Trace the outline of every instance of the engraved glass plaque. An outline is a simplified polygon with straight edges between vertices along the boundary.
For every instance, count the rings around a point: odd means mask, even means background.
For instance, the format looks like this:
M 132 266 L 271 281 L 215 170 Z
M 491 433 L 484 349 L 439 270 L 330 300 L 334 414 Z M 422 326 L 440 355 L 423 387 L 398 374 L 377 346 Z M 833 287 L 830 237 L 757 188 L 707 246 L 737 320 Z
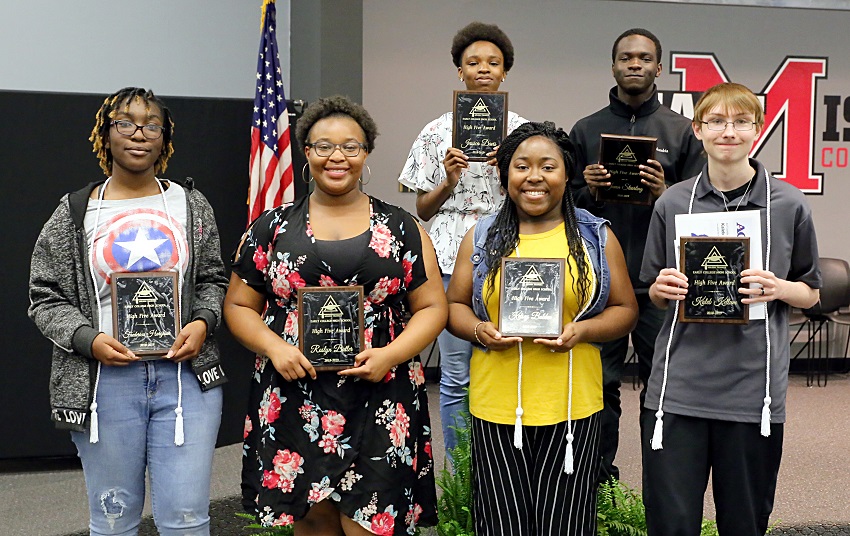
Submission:
M 303 287 L 298 289 L 298 305 L 299 349 L 318 371 L 348 369 L 354 365 L 354 359 L 364 348 L 363 300 L 364 296 L 363 286 L 336 286 L 334 287 Z
M 599 163 L 604 166 L 611 176 L 609 180 L 611 186 L 597 189 L 597 199 L 601 201 L 644 205 L 648 205 L 652 202 L 650 189 L 641 183 L 639 165 L 646 165 L 648 159 L 655 159 L 656 145 L 657 139 L 653 137 L 601 134 L 600 139 Z
M 461 149 L 470 161 L 476 161 L 483 162 L 487 160 L 486 154 L 494 150 L 505 137 L 507 130 L 507 116 L 508 96 L 507 92 L 482 92 L 454 91 L 452 141 L 452 146 Z
M 544 338 L 560 336 L 563 330 L 563 299 L 565 275 L 565 259 L 531 258 L 517 258 L 503 257 L 501 265 L 500 307 L 498 330 L 505 336 L 539 337 Z
M 111 277 L 113 330 L 114 338 L 141 358 L 157 358 L 166 354 L 173 344 L 181 327 L 180 322 L 178 297 L 178 274 L 174 272 L 139 272 L 113 273 Z
M 749 307 L 740 302 L 745 296 L 737 292 L 742 286 L 740 273 L 749 267 L 749 237 L 680 237 L 680 271 L 688 277 L 688 293 L 679 307 L 679 322 L 699 322 L 744 324 L 748 322 Z

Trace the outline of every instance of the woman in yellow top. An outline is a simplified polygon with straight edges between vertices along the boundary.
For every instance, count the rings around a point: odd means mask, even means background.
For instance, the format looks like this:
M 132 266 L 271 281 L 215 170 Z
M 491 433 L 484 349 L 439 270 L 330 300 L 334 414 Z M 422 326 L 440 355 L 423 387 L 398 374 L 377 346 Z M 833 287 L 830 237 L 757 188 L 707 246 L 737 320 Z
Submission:
M 450 306 L 449 328 L 454 335 L 475 343 L 471 364 L 470 397 L 475 528 L 477 536 L 516 534 L 531 536 L 555 534 L 592 535 L 596 533 L 596 480 L 598 467 L 599 411 L 603 408 L 601 361 L 598 347 L 593 345 L 623 336 L 632 329 L 637 318 L 637 307 L 620 244 L 603 220 L 574 207 L 569 182 L 574 170 L 574 148 L 566 133 L 550 122 L 523 124 L 503 141 L 497 155 L 500 183 L 509 195 L 498 213 L 480 221 L 463 239 L 447 294 Z M 491 319 L 499 318 L 500 263 L 502 257 L 537 257 L 566 259 L 566 274 L 563 299 L 564 323 L 561 335 L 554 339 L 502 336 Z

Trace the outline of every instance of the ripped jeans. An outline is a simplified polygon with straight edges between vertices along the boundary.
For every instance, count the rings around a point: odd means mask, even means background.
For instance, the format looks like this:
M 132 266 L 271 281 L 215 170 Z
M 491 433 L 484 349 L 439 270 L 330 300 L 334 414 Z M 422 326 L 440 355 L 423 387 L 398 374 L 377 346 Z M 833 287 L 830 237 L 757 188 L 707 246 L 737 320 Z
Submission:
M 160 534 L 164 536 L 209 536 L 209 492 L 213 454 L 221 417 L 222 391 L 220 386 L 203 393 L 188 363 L 183 363 L 181 377 L 185 443 L 178 447 L 174 442 L 178 389 L 176 364 L 165 360 L 135 362 L 126 367 L 102 366 L 98 394 L 99 443 L 91 444 L 89 431 L 71 433 L 83 465 L 90 511 L 90 532 L 92 536 L 111 535 L 132 536 L 137 534 L 145 499 L 145 471 L 149 472 L 153 515 Z

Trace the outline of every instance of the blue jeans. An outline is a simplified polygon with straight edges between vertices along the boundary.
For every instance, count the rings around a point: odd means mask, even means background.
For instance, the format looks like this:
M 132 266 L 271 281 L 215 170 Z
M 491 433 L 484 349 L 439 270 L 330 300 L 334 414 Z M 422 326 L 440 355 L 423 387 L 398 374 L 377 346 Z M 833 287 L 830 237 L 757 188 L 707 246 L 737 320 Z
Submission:
M 204 394 L 188 362 L 182 364 L 183 408 L 185 444 L 178 447 L 174 442 L 178 388 L 176 363 L 164 360 L 135 362 L 127 367 L 102 366 L 97 396 L 99 428 L 99 443 L 90 443 L 88 431 L 71 433 L 83 466 L 89 502 L 91 535 L 137 535 L 145 498 L 145 470 L 149 471 L 153 515 L 160 534 L 166 536 L 209 535 L 209 493 L 212 461 L 222 410 L 222 390 L 217 386 Z
M 463 412 L 468 412 L 468 407 L 465 403 L 466 390 L 469 386 L 470 362 L 473 344 L 453 336 L 445 329 L 438 336 L 437 340 L 439 345 L 441 374 L 440 381 L 440 412 L 444 441 L 447 452 L 456 446 L 456 436 L 453 427 L 464 427 L 464 420 L 459 414 Z M 448 287 L 451 275 L 442 275 L 444 288 Z

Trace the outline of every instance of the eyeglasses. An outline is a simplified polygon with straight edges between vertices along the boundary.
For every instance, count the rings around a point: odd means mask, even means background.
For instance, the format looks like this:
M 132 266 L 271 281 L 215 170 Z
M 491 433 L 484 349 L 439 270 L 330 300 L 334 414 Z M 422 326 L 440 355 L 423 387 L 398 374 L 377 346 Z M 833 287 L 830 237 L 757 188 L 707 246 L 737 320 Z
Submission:
M 307 144 L 307 147 L 312 148 L 315 152 L 317 156 L 324 157 L 330 157 L 336 149 L 340 150 L 344 156 L 350 157 L 354 157 L 359 154 L 361 149 L 367 149 L 364 144 L 357 142 L 348 142 L 341 144 L 335 144 L 328 142 L 321 141 L 311 144 Z
M 728 121 L 721 119 L 711 119 L 707 121 L 701 121 L 701 123 L 705 124 L 709 130 L 716 131 L 722 131 L 726 130 L 727 125 L 732 124 L 735 131 L 751 131 L 754 127 L 755 123 L 751 121 L 743 119 L 737 119 L 733 121 Z
M 134 135 L 137 130 L 141 130 L 145 138 L 149 140 L 155 140 L 161 137 L 165 128 L 164 126 L 154 124 L 138 125 L 130 121 L 124 120 L 114 120 L 109 124 L 114 125 L 119 134 L 130 137 Z

